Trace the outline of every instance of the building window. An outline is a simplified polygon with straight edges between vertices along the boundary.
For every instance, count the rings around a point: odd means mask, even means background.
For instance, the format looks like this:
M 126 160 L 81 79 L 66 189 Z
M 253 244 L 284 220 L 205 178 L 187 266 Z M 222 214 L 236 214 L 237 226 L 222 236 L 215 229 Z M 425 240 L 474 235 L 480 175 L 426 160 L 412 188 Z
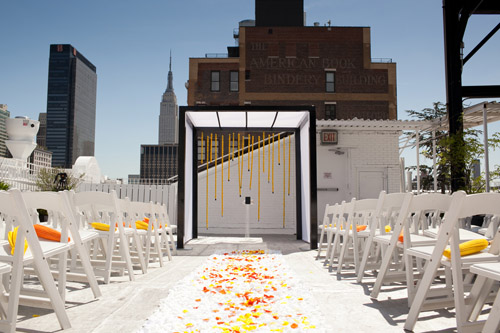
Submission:
M 285 52 L 285 56 L 288 58 L 296 58 L 296 43 L 286 43 Z
M 246 81 L 250 80 L 250 70 L 246 70 L 245 73 L 245 80 L 248 80 Z
M 325 119 L 336 119 L 336 104 L 325 104 Z
M 217 92 L 220 91 L 220 71 L 211 71 L 211 91 Z
M 230 71 L 230 91 L 233 92 L 238 92 L 239 90 L 239 72 L 237 71 Z
M 325 78 L 326 82 L 326 92 L 335 92 L 335 71 L 326 71 L 325 74 L 326 74 Z

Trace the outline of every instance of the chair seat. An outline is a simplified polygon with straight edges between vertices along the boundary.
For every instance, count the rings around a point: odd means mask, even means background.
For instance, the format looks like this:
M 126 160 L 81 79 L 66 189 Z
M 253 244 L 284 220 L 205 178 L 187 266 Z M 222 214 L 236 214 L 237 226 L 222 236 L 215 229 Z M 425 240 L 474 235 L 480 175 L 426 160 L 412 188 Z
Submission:
M 498 261 L 498 256 L 489 253 L 485 251 L 479 252 L 478 253 L 461 257 L 463 267 L 466 267 L 478 262 L 487 262 Z M 434 246 L 421 246 L 419 247 L 413 247 L 407 250 L 408 254 L 419 258 L 426 259 L 430 259 L 434 250 Z M 451 265 L 451 261 L 447 257 L 442 256 L 442 264 L 449 266 Z
M 484 239 L 486 238 L 482 235 L 472 231 L 460 228 L 459 230 L 460 238 L 462 241 L 478 239 Z M 424 236 L 427 236 L 433 238 L 437 238 L 438 233 L 439 229 L 437 228 L 430 228 L 423 231 Z
M 499 281 L 500 279 L 500 262 L 497 262 L 493 263 L 484 263 L 476 264 L 472 265 L 470 269 L 472 273 L 473 273 L 484 276 L 491 279 Z
M 64 252 L 68 250 L 70 246 L 68 243 L 63 243 L 50 241 L 46 241 L 40 240 L 40 244 L 43 253 L 45 257 L 50 257 Z M 9 262 L 9 263 L 13 261 L 13 255 L 11 255 L 11 246 L 7 243 L 6 245 L 0 246 L 0 261 L 5 262 Z M 25 264 L 29 263 L 34 259 L 29 246 L 24 255 L 23 260 Z

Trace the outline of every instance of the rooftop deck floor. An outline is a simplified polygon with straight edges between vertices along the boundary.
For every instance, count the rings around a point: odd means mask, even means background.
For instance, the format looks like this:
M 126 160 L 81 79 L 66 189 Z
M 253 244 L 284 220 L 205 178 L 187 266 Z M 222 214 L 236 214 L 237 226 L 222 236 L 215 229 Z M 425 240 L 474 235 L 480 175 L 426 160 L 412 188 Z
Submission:
M 386 286 L 377 300 L 369 298 L 369 293 L 374 281 L 369 279 L 366 284 L 356 284 L 354 274 L 347 274 L 339 281 L 334 273 L 329 273 L 320 261 L 315 260 L 317 252 L 309 249 L 309 244 L 295 240 L 293 236 L 263 236 L 263 242 L 254 244 L 228 243 L 210 244 L 187 244 L 185 250 L 179 250 L 176 256 L 161 269 L 157 262 L 149 268 L 147 274 L 143 275 L 139 269 L 135 271 L 135 281 L 129 282 L 127 277 L 113 277 L 109 285 L 100 284 L 103 296 L 95 301 L 91 291 L 87 286 L 77 283 L 68 283 L 67 310 L 72 326 L 67 332 L 136 332 L 147 318 L 154 312 L 161 299 L 167 296 L 170 288 L 204 262 L 208 256 L 219 250 L 260 249 L 280 250 L 290 267 L 314 294 L 325 317 L 337 332 L 402 332 L 408 311 L 405 288 L 401 286 Z M 17 332 L 54 332 L 61 331 L 55 314 L 50 310 L 21 307 L 18 319 Z M 455 332 L 455 319 L 453 310 L 423 312 L 415 328 L 415 332 Z

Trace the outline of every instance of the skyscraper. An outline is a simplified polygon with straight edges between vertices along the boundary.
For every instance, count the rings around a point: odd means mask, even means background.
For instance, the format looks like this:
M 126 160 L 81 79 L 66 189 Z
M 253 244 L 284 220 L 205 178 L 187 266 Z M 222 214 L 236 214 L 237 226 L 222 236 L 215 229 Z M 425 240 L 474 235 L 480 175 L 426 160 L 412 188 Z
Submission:
M 36 140 L 38 146 L 41 147 L 46 148 L 46 140 L 47 120 L 47 114 L 45 113 L 39 113 L 38 121 L 40 122 L 40 125 Z
M 53 151 L 52 166 L 71 168 L 78 156 L 94 156 L 96 107 L 96 90 L 97 80 L 96 67 L 72 46 L 68 44 L 50 45 L 48 85 L 46 143 L 48 150 Z
M 10 117 L 10 113 L 7 109 L 7 105 L 5 104 L 0 104 L 0 157 L 6 157 L 8 156 L 7 152 L 8 152 L 5 142 L 8 138 L 8 136 L 6 130 L 6 119 Z
M 160 104 L 159 127 L 159 144 L 171 144 L 178 143 L 178 108 L 176 96 L 174 92 L 173 85 L 173 76 L 171 68 L 172 64 L 172 58 L 170 54 L 170 62 L 169 67 L 167 88 L 163 94 L 162 101 Z

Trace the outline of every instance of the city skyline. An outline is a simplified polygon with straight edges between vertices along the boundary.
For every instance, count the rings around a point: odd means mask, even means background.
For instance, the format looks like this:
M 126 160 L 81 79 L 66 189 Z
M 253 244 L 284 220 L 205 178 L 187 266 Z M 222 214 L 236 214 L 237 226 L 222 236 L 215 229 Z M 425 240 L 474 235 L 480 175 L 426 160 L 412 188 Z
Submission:
M 205 53 L 226 53 L 227 46 L 235 45 L 231 34 L 241 20 L 254 18 L 254 0 L 235 2 L 220 0 L 214 2 L 194 1 L 179 3 L 153 1 L 146 3 L 122 1 L 70 3 L 60 0 L 49 3 L 30 1 L 22 5 L 12 2 L 0 4 L 0 10 L 6 14 L 5 33 L 2 38 L 6 50 L 0 54 L 0 103 L 8 105 L 12 117 L 24 115 L 37 120 L 39 113 L 46 112 L 47 96 L 48 51 L 50 44 L 71 44 L 98 67 L 96 137 L 95 155 L 104 174 L 114 178 L 139 173 L 139 145 L 158 142 L 158 103 L 167 81 L 169 49 L 174 51 L 172 69 L 176 74 L 174 86 L 180 105 L 187 105 L 185 83 L 188 79 L 188 57 L 204 57 Z M 398 119 L 406 119 L 405 109 L 421 110 L 438 101 L 445 102 L 443 31 L 441 2 L 431 0 L 412 3 L 396 1 L 341 1 L 305 0 L 306 24 L 311 27 L 314 22 L 339 26 L 371 26 L 371 58 L 391 58 L 397 63 Z M 500 49 L 500 37 L 497 33 L 467 64 L 464 70 L 464 84 L 498 84 L 499 70 L 495 61 Z M 465 55 L 498 23 L 498 15 L 471 17 L 465 37 Z M 490 165 L 500 164 L 499 152 L 492 152 Z M 490 125 L 490 133 L 499 131 L 499 124 Z M 482 100 L 471 100 L 472 105 Z M 412 164 L 410 155 L 407 165 Z

